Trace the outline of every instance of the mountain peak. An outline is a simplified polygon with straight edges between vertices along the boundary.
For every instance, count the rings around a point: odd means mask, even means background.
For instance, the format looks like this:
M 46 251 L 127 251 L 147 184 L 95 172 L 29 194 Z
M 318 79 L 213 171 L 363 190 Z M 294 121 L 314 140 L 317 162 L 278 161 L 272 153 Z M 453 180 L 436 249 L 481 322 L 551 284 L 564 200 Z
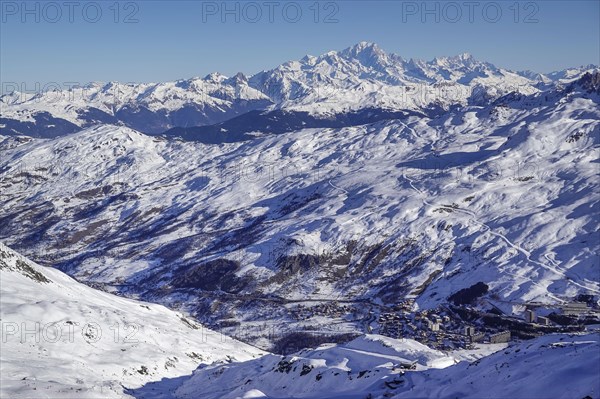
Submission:
M 248 78 L 247 77 L 244 73 L 240 72 L 238 72 L 233 78 L 236 82 L 241 83 L 246 83 L 248 82 Z
M 356 56 L 362 54 L 385 54 L 383 50 L 375 43 L 365 41 L 361 41 L 355 45 L 347 48 L 340 53 Z
M 471 54 L 467 52 L 464 52 L 454 57 L 461 60 L 470 60 L 474 59 L 472 55 Z
M 570 86 L 577 85 L 581 87 L 581 88 L 589 93 L 596 92 L 594 93 L 600 94 L 600 71 L 595 71 L 592 73 L 586 72 Z
M 227 77 L 218 72 L 214 72 L 205 76 L 204 79 L 206 81 L 217 83 L 221 83 L 223 81 L 227 79 Z
M 306 55 L 299 61 L 302 63 L 310 65 L 314 65 L 314 64 L 318 58 L 319 57 L 317 57 L 310 55 Z
M 360 51 L 367 49 L 379 49 L 379 47 L 376 43 L 372 42 L 364 41 L 362 41 L 351 47 L 352 48 L 357 50 Z
M 370 42 L 363 41 L 338 53 L 338 55 L 348 59 L 354 59 L 366 66 L 372 66 L 377 64 L 381 65 L 387 63 L 387 55 L 377 44 Z
M 476 61 L 474 57 L 468 52 L 464 52 L 454 56 L 449 56 L 435 57 L 431 62 L 435 64 L 442 65 L 448 63 L 464 63 L 468 62 L 471 63 Z

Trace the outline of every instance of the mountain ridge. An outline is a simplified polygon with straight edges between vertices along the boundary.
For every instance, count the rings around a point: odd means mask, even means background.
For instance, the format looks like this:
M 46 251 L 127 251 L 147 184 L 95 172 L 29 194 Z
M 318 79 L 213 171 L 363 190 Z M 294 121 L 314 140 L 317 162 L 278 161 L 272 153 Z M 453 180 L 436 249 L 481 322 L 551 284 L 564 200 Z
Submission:
M 122 124 L 148 134 L 162 134 L 175 127 L 183 128 L 212 125 L 223 122 L 252 111 L 268 111 L 305 112 L 312 116 L 329 118 L 369 108 L 390 110 L 422 112 L 432 107 L 448 108 L 470 104 L 485 104 L 512 91 L 530 94 L 557 84 L 566 84 L 578 78 L 588 69 L 574 68 L 548 75 L 509 71 L 475 59 L 467 53 L 449 57 L 436 57 L 431 61 L 405 60 L 399 55 L 387 53 L 374 43 L 362 42 L 339 51 L 333 51 L 317 56 L 307 56 L 246 77 L 242 72 L 230 78 L 216 72 L 201 78 L 193 78 L 161 83 L 123 84 L 118 82 L 93 83 L 69 89 L 27 94 L 14 92 L 0 97 L 0 135 L 28 135 L 36 137 L 54 137 L 71 133 L 99 123 Z

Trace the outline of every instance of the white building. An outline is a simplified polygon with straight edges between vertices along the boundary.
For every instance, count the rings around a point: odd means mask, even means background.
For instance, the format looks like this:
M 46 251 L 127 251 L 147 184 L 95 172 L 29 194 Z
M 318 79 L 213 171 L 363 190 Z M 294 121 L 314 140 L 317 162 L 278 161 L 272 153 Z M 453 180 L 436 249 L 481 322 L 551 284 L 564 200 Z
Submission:
M 436 321 L 428 321 L 428 326 L 430 330 L 435 332 L 440 330 L 440 323 Z

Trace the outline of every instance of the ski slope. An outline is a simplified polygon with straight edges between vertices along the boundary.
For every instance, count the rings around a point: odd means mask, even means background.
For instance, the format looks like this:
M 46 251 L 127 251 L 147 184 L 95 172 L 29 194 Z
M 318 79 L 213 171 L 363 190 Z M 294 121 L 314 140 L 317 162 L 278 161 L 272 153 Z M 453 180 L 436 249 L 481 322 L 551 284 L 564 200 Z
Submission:
M 171 311 L 162 306 L 123 298 L 95 290 L 79 283 L 57 270 L 36 265 L 0 243 L 0 315 L 2 326 L 0 396 L 4 398 L 127 398 L 136 397 L 126 394 L 152 381 L 189 375 L 200 363 L 209 364 L 216 362 L 245 361 L 261 356 L 263 352 L 253 347 L 223 336 L 202 326 L 182 314 Z

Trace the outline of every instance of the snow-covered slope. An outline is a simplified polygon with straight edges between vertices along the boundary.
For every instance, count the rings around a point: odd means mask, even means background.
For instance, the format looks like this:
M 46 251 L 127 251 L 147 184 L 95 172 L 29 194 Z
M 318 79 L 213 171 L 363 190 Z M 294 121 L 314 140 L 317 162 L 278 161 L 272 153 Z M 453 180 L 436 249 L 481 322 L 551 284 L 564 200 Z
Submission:
M 400 389 L 401 393 L 392 397 L 396 399 L 431 398 L 487 398 L 492 399 L 517 398 L 594 398 L 600 396 L 600 336 L 596 334 L 578 336 L 560 335 L 551 335 L 515 345 L 472 363 L 464 362 L 442 370 L 429 370 L 422 373 L 407 373 L 405 382 Z
M 427 62 L 420 60 L 404 60 L 401 56 L 386 53 L 374 43 L 363 42 L 341 51 L 332 51 L 317 57 L 307 55 L 299 61 L 291 61 L 249 77 L 240 73 L 230 79 L 216 72 L 203 78 L 195 78 L 164 83 L 136 84 L 112 82 L 105 84 L 95 83 L 74 87 L 39 87 L 36 93 L 10 93 L 0 97 L 0 134 L 22 134 L 40 137 L 54 137 L 74 132 L 98 123 L 122 124 L 148 134 L 160 134 L 174 127 L 186 127 L 215 124 L 255 110 L 284 110 L 288 112 L 307 112 L 311 115 L 329 119 L 333 116 L 364 109 L 436 111 L 469 104 L 484 105 L 510 92 L 530 94 L 575 80 L 587 71 L 595 69 L 592 65 L 554 73 L 548 76 L 527 72 L 515 73 L 475 59 L 467 53 L 452 57 L 439 57 Z
M 18 133 L 25 134 L 37 132 L 37 136 L 46 137 L 77 131 L 81 128 L 100 123 L 116 123 L 134 127 L 149 134 L 161 133 L 175 126 L 184 127 L 217 123 L 255 109 L 263 109 L 272 103 L 266 95 L 248 86 L 246 78 L 240 74 L 231 79 L 219 74 L 212 74 L 202 78 L 195 78 L 173 82 L 144 84 L 128 84 L 112 82 L 106 84 L 92 83 L 87 85 L 49 90 L 40 89 L 36 94 L 14 92 L 0 97 L 0 115 L 5 132 L 13 134 Z
M 126 391 L 135 396 L 135 389 L 153 381 L 187 375 L 201 363 L 244 361 L 263 355 L 260 350 L 220 335 L 179 314 L 160 306 L 126 299 L 95 290 L 79 283 L 57 270 L 36 265 L 0 243 L 0 316 L 2 324 L 0 394 L 4 398 L 115 398 L 130 397 Z
M 285 357 L 271 355 L 245 362 L 199 368 L 176 392 L 176 398 L 282 398 L 287 397 L 320 399 L 441 398 L 524 398 L 572 398 L 597 397 L 600 392 L 600 337 L 596 334 L 579 336 L 553 335 L 511 346 L 472 362 L 460 361 L 451 356 L 436 352 L 411 340 L 395 340 L 378 336 L 365 336 L 345 345 L 327 345 Z M 417 361 L 417 369 L 413 371 L 403 370 L 400 365 Z
M 440 57 L 428 62 L 413 59 L 406 61 L 397 55 L 386 53 L 374 43 L 362 42 L 352 47 L 338 52 L 333 51 L 317 57 L 306 56 L 302 60 L 283 64 L 272 70 L 262 72 L 250 78 L 250 83 L 261 91 L 275 93 L 272 97 L 279 108 L 321 114 L 335 114 L 368 107 L 400 110 L 405 109 L 420 109 L 432 106 L 448 108 L 452 105 L 465 104 L 472 102 L 483 103 L 488 97 L 493 98 L 512 91 L 519 91 L 527 94 L 536 92 L 535 81 L 485 62 L 478 61 L 468 54 L 451 57 Z
M 374 386 L 383 386 L 385 380 L 391 381 L 399 377 L 402 371 L 401 365 L 410 365 L 415 361 L 418 371 L 434 367 L 448 367 L 457 361 L 452 357 L 431 349 L 413 340 L 397 340 L 375 335 L 367 335 L 343 345 L 326 344 L 314 349 L 308 349 L 286 357 L 274 355 L 269 355 L 255 361 L 217 366 L 201 367 L 175 392 L 177 398 L 198 398 L 215 399 L 260 397 L 277 398 L 291 397 L 298 398 L 327 398 L 331 397 L 356 398 L 364 398 Z
M 445 303 L 452 293 L 482 281 L 490 287 L 489 297 L 509 313 L 523 312 L 523 304 L 533 301 L 555 304 L 571 300 L 578 294 L 599 294 L 597 176 L 600 124 L 598 75 L 588 75 L 566 87 L 528 96 L 506 95 L 487 107 L 471 106 L 432 118 L 412 117 L 341 129 L 308 129 L 280 135 L 259 135 L 248 141 L 217 145 L 210 145 L 153 138 L 124 127 L 100 126 L 54 140 L 6 140 L 0 143 L 0 239 L 39 262 L 54 265 L 84 281 L 191 311 L 204 322 L 230 326 L 234 333 L 237 325 L 258 327 L 270 322 L 283 329 L 328 325 L 332 319 L 362 332 L 371 306 L 392 305 L 408 297 L 416 297 L 418 307 L 427 308 Z M 303 320 L 293 316 L 295 303 L 305 300 L 361 300 L 362 305 L 333 316 Z

